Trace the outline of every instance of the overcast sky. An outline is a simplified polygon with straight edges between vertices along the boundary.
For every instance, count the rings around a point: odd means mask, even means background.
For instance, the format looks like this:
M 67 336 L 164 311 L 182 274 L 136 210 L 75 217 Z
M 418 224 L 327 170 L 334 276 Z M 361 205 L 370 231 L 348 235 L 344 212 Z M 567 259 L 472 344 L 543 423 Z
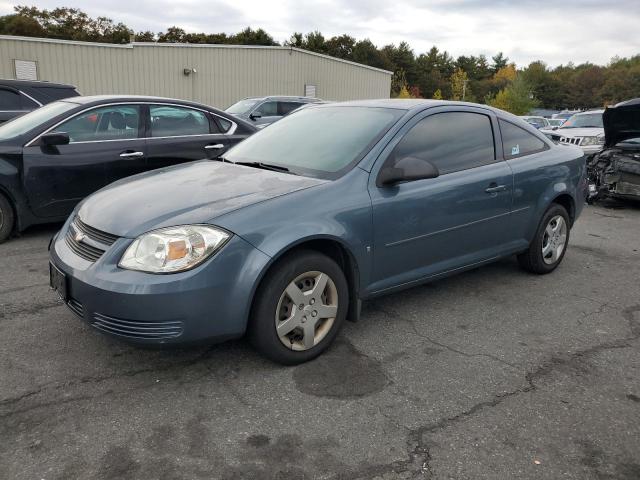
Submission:
M 369 38 L 379 46 L 406 40 L 418 55 L 434 45 L 450 52 L 453 56 L 485 54 L 490 57 L 501 50 L 520 66 L 541 58 L 552 66 L 570 62 L 579 63 L 587 61 L 605 65 L 614 55 L 629 56 L 640 53 L 640 0 L 516 0 L 395 0 L 316 0 L 114 0 L 102 2 L 82 0 L 22 1 L 0 0 L 0 14 L 12 13 L 13 5 L 26 4 L 46 8 L 61 6 L 76 6 L 92 16 L 103 15 L 124 23 L 135 30 L 161 31 L 175 24 L 191 32 L 221 32 L 234 33 L 247 26 L 264 29 L 280 42 L 288 39 L 292 32 L 321 31 L 326 37 L 346 33 L 358 39 Z

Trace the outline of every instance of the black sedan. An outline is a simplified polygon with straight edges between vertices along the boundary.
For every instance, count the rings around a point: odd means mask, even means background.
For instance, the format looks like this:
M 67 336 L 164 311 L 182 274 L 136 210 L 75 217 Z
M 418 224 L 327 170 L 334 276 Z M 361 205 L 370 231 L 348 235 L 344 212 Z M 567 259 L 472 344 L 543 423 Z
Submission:
M 162 98 L 134 96 L 89 96 L 71 98 L 48 104 L 30 113 L 0 125 L 0 243 L 14 231 L 22 231 L 30 225 L 64 220 L 78 202 L 87 195 L 118 179 L 142 172 L 189 161 L 215 158 L 256 131 L 254 126 L 214 108 L 191 102 Z

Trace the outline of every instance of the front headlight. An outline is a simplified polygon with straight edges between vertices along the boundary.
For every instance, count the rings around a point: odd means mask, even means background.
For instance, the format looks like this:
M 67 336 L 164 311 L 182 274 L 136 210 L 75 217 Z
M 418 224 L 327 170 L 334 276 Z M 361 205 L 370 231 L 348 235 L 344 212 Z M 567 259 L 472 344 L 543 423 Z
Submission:
M 582 140 L 580 144 L 581 146 L 585 146 L 598 145 L 604 144 L 604 136 L 587 136 L 582 138 Z
M 119 262 L 118 266 L 125 269 L 154 273 L 171 273 L 183 271 L 190 269 L 201 263 L 222 247 L 230 237 L 230 233 L 215 227 L 200 225 L 186 225 L 164 228 L 146 233 L 137 238 L 127 249 Z

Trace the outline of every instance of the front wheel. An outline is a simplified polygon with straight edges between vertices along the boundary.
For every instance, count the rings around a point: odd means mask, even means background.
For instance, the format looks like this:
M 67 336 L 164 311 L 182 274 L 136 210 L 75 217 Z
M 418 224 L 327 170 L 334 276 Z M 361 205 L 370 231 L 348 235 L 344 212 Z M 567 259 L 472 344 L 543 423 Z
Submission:
M 9 238 L 13 230 L 14 224 L 14 212 L 12 207 L 10 203 L 5 196 L 0 193 L 0 243 L 2 243 Z
M 289 365 L 301 363 L 313 359 L 325 350 L 334 340 L 345 319 L 348 310 L 349 296 L 348 286 L 344 273 L 337 263 L 327 256 L 314 251 L 300 251 L 285 257 L 276 264 L 263 280 L 258 290 L 252 311 L 248 334 L 251 342 L 257 350 L 275 362 Z
M 552 204 L 544 215 L 537 230 L 536 234 L 527 251 L 517 257 L 522 268 L 533 273 L 540 274 L 544 274 L 552 272 L 560 263 L 565 255 L 569 240 L 570 222 L 569 216 L 565 208 L 558 204 Z

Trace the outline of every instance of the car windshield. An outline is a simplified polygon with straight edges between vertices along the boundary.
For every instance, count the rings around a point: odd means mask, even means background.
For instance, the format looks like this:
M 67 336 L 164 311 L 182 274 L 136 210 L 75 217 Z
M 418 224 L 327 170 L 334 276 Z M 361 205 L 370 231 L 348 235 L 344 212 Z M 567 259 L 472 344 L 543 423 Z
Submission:
M 562 119 L 549 119 L 548 121 L 551 126 L 558 126 L 562 125 L 563 121 Z
M 604 128 L 603 124 L 602 113 L 593 113 L 589 114 L 578 114 L 574 115 L 565 122 L 562 126 L 562 128 L 586 128 L 590 127 L 599 128 Z
M 258 103 L 258 100 L 250 99 L 246 99 L 237 102 L 226 109 L 226 112 L 232 114 L 239 115 L 247 113 Z
M 541 127 L 545 126 L 545 122 L 544 119 L 536 117 L 529 117 L 524 119 L 532 125 L 537 127 Z
M 322 178 L 332 179 L 338 177 L 364 156 L 370 148 L 405 111 L 397 109 L 361 107 L 313 107 L 299 110 L 247 139 L 229 151 L 225 156 L 226 160 L 242 163 L 246 162 L 283 167 L 294 173 Z
M 78 106 L 77 104 L 68 102 L 58 101 L 46 105 L 26 114 L 0 125 L 0 140 L 5 140 L 21 136 L 44 122 L 60 114 L 70 110 Z

